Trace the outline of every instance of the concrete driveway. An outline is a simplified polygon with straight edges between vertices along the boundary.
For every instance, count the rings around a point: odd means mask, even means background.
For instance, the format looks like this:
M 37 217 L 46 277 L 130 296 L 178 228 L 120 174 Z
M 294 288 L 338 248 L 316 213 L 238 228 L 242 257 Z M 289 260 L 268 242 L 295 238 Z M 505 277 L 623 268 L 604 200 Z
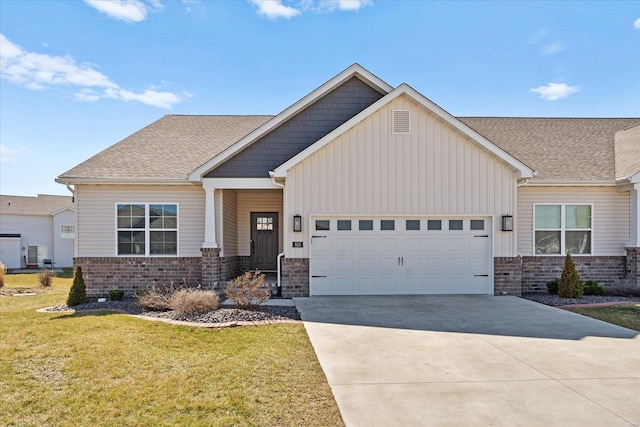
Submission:
M 361 297 L 315 297 L 294 299 L 347 426 L 626 426 L 640 426 L 640 338 L 636 332 L 561 310 L 514 297 L 472 296 L 365 296 Z

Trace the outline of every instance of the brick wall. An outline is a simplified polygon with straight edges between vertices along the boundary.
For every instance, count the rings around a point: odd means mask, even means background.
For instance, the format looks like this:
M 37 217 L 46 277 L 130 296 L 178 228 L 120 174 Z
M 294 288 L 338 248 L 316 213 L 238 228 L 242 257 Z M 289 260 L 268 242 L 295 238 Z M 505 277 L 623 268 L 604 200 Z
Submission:
M 288 258 L 284 257 L 282 260 L 281 280 L 282 284 L 282 295 L 284 298 L 299 297 L 305 297 L 309 296 L 309 258 Z
M 190 285 L 196 285 L 201 284 L 201 259 L 197 257 L 180 257 L 176 258 L 156 257 L 79 257 L 74 259 L 74 268 L 81 265 L 87 290 L 87 298 L 107 297 L 110 290 L 117 289 L 123 290 L 126 295 L 131 295 L 141 289 L 145 289 L 155 284 L 181 284 L 185 282 Z
M 220 283 L 222 266 L 221 259 L 219 256 L 220 250 L 219 248 L 202 248 L 201 269 L 202 285 L 208 287 L 214 287 Z
M 640 248 L 626 248 L 627 255 L 626 260 L 625 270 L 626 276 L 626 280 L 625 285 L 634 286 L 640 288 Z
M 250 256 L 235 256 L 231 257 L 221 257 L 221 279 L 222 285 L 228 281 L 237 277 L 250 269 Z
M 494 257 L 494 295 L 522 295 L 522 270 L 521 265 L 522 259 L 519 257 Z

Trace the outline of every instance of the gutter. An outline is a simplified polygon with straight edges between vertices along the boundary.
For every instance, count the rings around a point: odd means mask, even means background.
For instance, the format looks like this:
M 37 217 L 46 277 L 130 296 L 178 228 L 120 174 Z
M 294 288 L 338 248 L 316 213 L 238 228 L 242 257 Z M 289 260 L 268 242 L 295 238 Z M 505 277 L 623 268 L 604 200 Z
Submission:
M 277 286 L 278 294 L 282 295 L 281 294 L 282 285 L 281 284 L 281 259 L 285 254 L 285 252 L 283 252 L 277 255 Z M 269 174 L 274 185 L 281 187 L 283 191 L 283 201 L 284 199 L 284 184 L 281 184 L 275 181 L 274 171 L 269 171 Z M 284 234 L 284 229 L 283 232 Z

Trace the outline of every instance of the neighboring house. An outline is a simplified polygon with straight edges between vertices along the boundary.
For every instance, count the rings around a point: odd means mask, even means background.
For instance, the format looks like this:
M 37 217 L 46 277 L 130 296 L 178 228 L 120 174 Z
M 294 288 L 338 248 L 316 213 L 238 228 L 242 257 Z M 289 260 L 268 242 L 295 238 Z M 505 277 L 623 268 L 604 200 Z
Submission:
M 151 284 L 188 281 L 212 287 L 250 269 L 274 271 L 281 265 L 283 296 L 362 294 L 517 294 L 545 289 L 545 282 L 560 275 L 566 251 L 572 252 L 581 276 L 605 284 L 639 286 L 640 252 L 639 219 L 640 211 L 640 118 L 610 119 L 555 118 L 456 118 L 404 83 L 395 89 L 357 64 L 345 70 L 276 116 L 166 116 L 56 178 L 57 182 L 75 187 L 78 231 L 76 266 L 82 265 L 90 296 L 102 296 L 115 287 L 131 291 Z
M 0 195 L 0 260 L 8 269 L 31 268 L 41 268 L 45 262 L 52 267 L 71 267 L 73 263 L 75 238 L 75 215 L 72 197 L 67 196 L 41 195 L 34 197 Z

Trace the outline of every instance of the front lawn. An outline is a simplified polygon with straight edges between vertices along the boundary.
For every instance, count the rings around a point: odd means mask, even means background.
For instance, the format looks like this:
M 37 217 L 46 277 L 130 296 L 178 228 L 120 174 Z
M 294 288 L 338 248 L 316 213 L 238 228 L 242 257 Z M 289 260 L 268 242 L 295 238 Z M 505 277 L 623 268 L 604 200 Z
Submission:
M 3 294 L 8 295 L 16 288 L 36 290 L 37 296 L 0 296 L 0 396 L 1 402 L 0 425 L 115 425 L 186 425 L 231 426 L 235 425 L 284 426 L 343 425 L 338 409 L 302 324 L 284 324 L 216 330 L 168 325 L 108 312 L 52 313 L 35 313 L 38 308 L 64 304 L 72 279 L 55 278 L 51 288 L 41 289 L 34 275 L 7 275 Z
M 594 318 L 640 332 L 640 304 L 634 303 L 629 304 L 623 304 L 606 306 L 590 307 L 566 307 L 567 310 Z

